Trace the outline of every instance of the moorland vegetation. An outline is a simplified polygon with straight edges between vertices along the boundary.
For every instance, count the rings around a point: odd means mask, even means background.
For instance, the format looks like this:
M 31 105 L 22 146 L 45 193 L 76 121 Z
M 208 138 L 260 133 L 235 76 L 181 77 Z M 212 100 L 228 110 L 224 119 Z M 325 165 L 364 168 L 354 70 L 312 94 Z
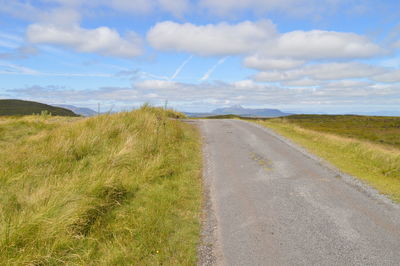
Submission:
M 146 106 L 134 111 L 88 118 L 76 117 L 56 117 L 45 114 L 32 116 L 0 118 L 0 265 L 57 265 L 61 264 L 82 265 L 192 265 L 196 263 L 196 249 L 199 240 L 201 203 L 201 151 L 198 133 L 195 128 L 176 119 L 184 115 L 173 111 Z

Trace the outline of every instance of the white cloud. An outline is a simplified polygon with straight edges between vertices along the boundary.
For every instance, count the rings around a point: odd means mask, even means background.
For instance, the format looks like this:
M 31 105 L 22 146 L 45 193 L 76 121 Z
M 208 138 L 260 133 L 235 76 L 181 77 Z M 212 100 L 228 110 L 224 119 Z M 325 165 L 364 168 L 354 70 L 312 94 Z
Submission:
M 365 78 L 369 78 L 387 71 L 387 69 L 385 68 L 370 65 L 354 62 L 348 62 L 344 63 L 333 63 L 317 64 L 307 65 L 301 68 L 285 71 L 268 71 L 257 73 L 253 78 L 258 81 L 269 82 L 290 81 L 299 80 L 304 78 L 308 78 L 316 80 L 333 80 L 344 79 Z
M 42 2 L 55 3 L 59 3 L 68 6 L 78 6 L 82 5 L 85 1 L 86 0 L 39 0 Z M 96 2 L 96 0 L 91 0 L 94 2 Z
M 293 80 L 289 81 L 281 82 L 282 85 L 286 87 L 311 87 L 323 85 L 321 81 L 319 81 L 307 78 L 302 78 L 304 79 Z
M 150 89 L 155 90 L 161 90 L 180 87 L 182 83 L 172 81 L 164 80 L 145 80 L 143 81 L 142 81 L 135 83 L 135 87 L 138 88 L 146 90 Z
M 365 78 L 369 77 L 385 72 L 387 69 L 375 66 L 361 63 L 353 62 L 348 62 L 344 63 L 335 63 L 317 64 L 306 66 L 303 73 L 317 80 L 329 80 L 344 79 L 361 78 Z
M 374 56 L 383 53 L 380 47 L 364 37 L 353 33 L 348 33 L 316 30 L 310 31 L 296 31 L 278 34 L 273 23 L 267 20 L 256 22 L 246 21 L 235 24 L 221 23 L 217 24 L 199 25 L 188 23 L 181 24 L 169 21 L 157 23 L 147 34 L 148 40 L 153 47 L 160 50 L 187 52 L 199 55 L 218 55 L 223 56 L 230 55 L 259 53 L 262 57 L 284 60 L 304 60 L 338 58 L 362 58 Z M 54 27 L 62 35 L 67 35 L 71 39 L 72 34 L 84 33 L 90 35 L 108 35 L 108 40 L 113 39 L 114 44 L 112 49 L 106 48 L 99 48 L 105 55 L 123 54 L 123 56 L 139 53 L 138 45 L 134 48 L 113 30 L 105 27 L 89 30 L 83 29 L 78 26 L 82 16 L 95 14 L 104 7 L 113 9 L 118 12 L 142 14 L 158 11 L 171 13 L 176 16 L 181 16 L 192 7 L 188 0 L 95 0 L 91 1 L 77 0 L 41 0 L 45 2 L 56 3 L 41 6 L 20 0 L 12 1 L 0 0 L 0 11 L 25 18 L 36 22 L 32 27 L 47 27 Z M 211 1 L 203 0 L 201 5 L 210 8 L 227 8 L 240 9 L 253 8 L 261 10 L 286 9 L 294 9 L 305 4 L 317 4 L 317 0 L 246 0 L 242 1 L 230 0 Z M 264 70 L 272 64 L 272 67 L 284 67 L 289 62 L 265 62 L 264 66 L 261 62 L 255 62 L 254 58 L 249 60 L 248 64 Z M 85 50 L 84 46 L 91 41 L 83 37 L 81 42 L 76 41 L 72 48 L 80 51 Z M 63 45 L 71 40 L 64 40 L 50 41 Z M 324 3 L 334 3 L 343 0 L 325 0 Z M 52 33 L 56 33 L 53 28 Z
M 249 56 L 244 59 L 244 66 L 255 69 L 260 70 L 283 70 L 292 69 L 300 66 L 304 64 L 305 62 L 301 60 L 295 60 L 287 58 L 274 58 L 262 57 L 258 55 L 251 55 L 253 56 Z
M 167 21 L 158 23 L 147 33 L 147 38 L 150 44 L 157 50 L 187 52 L 203 56 L 218 55 L 228 55 L 247 54 L 255 52 L 259 55 L 248 57 L 244 64 L 257 69 L 288 69 L 300 65 L 303 60 L 350 58 L 369 58 L 384 53 L 383 49 L 363 36 L 353 33 L 315 30 L 309 31 L 296 31 L 280 34 L 276 32 L 275 26 L 271 21 L 263 20 L 258 22 L 245 21 L 237 24 L 224 23 L 203 25 L 196 25 L 189 23 L 180 24 L 175 22 Z
M 112 1 L 107 1 L 103 4 L 108 5 L 114 9 L 118 10 L 119 11 L 132 13 L 149 13 L 153 8 L 153 2 L 155 1 L 143 0 L 137 0 L 133 1 L 129 0 L 110 0 Z
M 88 1 L 84 0 L 40 0 L 36 1 L 16 0 L 0 0 L 0 13 L 6 13 L 11 15 L 28 21 L 41 22 L 47 22 L 52 17 L 51 22 L 53 25 L 56 21 L 67 20 L 76 20 L 75 16 L 86 15 L 92 16 L 98 13 L 103 13 L 105 8 L 113 10 L 119 13 L 133 14 L 138 15 L 147 15 L 154 12 L 164 12 L 169 13 L 177 17 L 182 17 L 185 12 L 191 9 L 191 3 L 187 0 L 92 0 Z M 58 13 L 58 18 L 56 13 Z
M 164 10 L 169 12 L 176 16 L 182 16 L 189 8 L 189 2 L 186 0 L 159 0 L 159 4 Z
M 152 46 L 157 49 L 167 51 L 174 51 L 187 52 L 203 56 L 218 55 L 225 55 L 244 54 L 253 51 L 275 35 L 275 27 L 270 21 L 264 20 L 255 23 L 247 21 L 236 24 L 221 23 L 217 24 L 211 24 L 200 26 L 189 23 L 181 24 L 170 21 L 167 21 L 156 24 L 147 34 L 147 39 Z
M 265 1 L 261 0 L 243 0 L 239 1 L 233 0 L 221 0 L 217 1 L 209 0 L 200 0 L 200 4 L 205 7 L 213 10 L 218 13 L 223 13 L 227 14 L 229 12 L 240 9 L 241 10 L 249 8 L 258 8 L 264 10 L 269 10 L 274 9 L 281 8 L 291 2 L 293 3 L 296 1 L 274 0 Z
M 22 19 L 29 20 L 29 21 L 38 19 L 38 15 L 40 14 L 40 10 L 32 5 L 30 1 L 23 1 L 25 2 L 18 1 L 0 0 L 0 12 L 9 14 L 15 17 Z
M 153 80 L 148 80 L 134 84 L 134 86 L 138 91 L 138 99 L 144 99 L 144 96 L 152 93 L 158 95 L 153 99 L 161 102 L 165 99 L 175 102 L 183 101 L 206 105 L 233 104 L 255 105 L 276 104 L 294 104 L 298 105 L 305 104 L 371 104 L 400 103 L 400 98 L 396 98 L 400 93 L 395 86 L 378 86 L 372 83 L 363 81 L 344 81 L 320 83 L 316 88 L 309 88 L 305 87 L 297 88 L 280 87 L 257 83 L 250 80 L 244 80 L 231 83 L 219 82 L 196 84 L 189 84 L 176 82 Z
M 68 47 L 80 52 L 97 53 L 108 56 L 127 57 L 134 57 L 141 54 L 141 42 L 139 37 L 135 33 L 131 32 L 127 35 L 125 39 L 120 36 L 118 32 L 107 27 L 101 27 L 94 29 L 84 29 L 76 25 L 68 27 L 61 27 L 49 24 L 31 24 L 27 30 L 27 38 L 30 43 L 40 43 L 60 45 L 66 47 Z
M 291 71 L 268 71 L 260 72 L 255 75 L 254 75 L 253 79 L 258 82 L 271 82 L 290 81 L 297 80 L 302 78 L 306 76 L 303 71 L 299 70 L 295 70 Z
M 372 78 L 374 81 L 383 82 L 389 83 L 400 82 L 400 69 L 396 69 L 396 70 L 389 71 L 380 75 L 378 75 Z
M 7 90 L 15 97 L 20 97 L 48 102 L 66 102 L 75 103 L 80 102 L 86 104 L 91 102 L 96 104 L 100 102 L 105 104 L 112 103 L 119 105 L 134 105 L 149 101 L 155 104 L 162 104 L 167 99 L 172 106 L 178 103 L 190 104 L 191 108 L 196 106 L 209 109 L 224 105 L 240 104 L 248 106 L 283 105 L 287 107 L 291 105 L 303 105 L 316 104 L 325 107 L 329 104 L 334 105 L 344 104 L 348 106 L 359 105 L 382 105 L 386 106 L 400 104 L 400 92 L 397 84 L 369 84 L 365 82 L 336 82 L 324 84 L 317 88 L 292 88 L 273 86 L 266 84 L 260 84 L 249 80 L 245 80 L 232 83 L 218 82 L 195 84 L 155 80 L 148 80 L 133 84 L 132 88 L 110 87 L 105 87 L 93 90 L 76 90 L 64 87 L 50 86 L 45 87 L 35 86 L 19 89 Z
M 102 102 L 105 101 L 120 101 L 122 102 L 127 101 L 131 101 L 137 99 L 137 91 L 132 88 L 128 87 L 127 88 L 121 87 L 103 87 L 98 89 L 92 90 L 77 90 L 60 86 L 56 86 L 52 85 L 43 87 L 43 86 L 34 85 L 29 87 L 17 89 L 9 90 L 9 92 L 13 92 L 20 96 L 23 96 L 24 98 L 29 97 L 29 99 L 36 99 L 44 102 L 53 103 L 57 102 L 62 103 L 66 102 L 71 103 L 84 103 L 93 102 L 97 104 L 100 100 Z
M 341 81 L 336 81 L 325 83 L 323 87 L 326 88 L 365 88 L 370 86 L 374 84 L 373 83 L 369 81 L 355 80 L 339 80 Z
M 233 87 L 239 90 L 243 89 L 246 90 L 250 88 L 254 91 L 257 91 L 262 90 L 265 88 L 265 84 L 257 83 L 252 80 L 246 79 L 248 80 L 244 80 L 236 81 L 231 83 Z
M 67 7 L 61 7 L 63 8 L 58 8 L 52 9 L 49 11 L 42 11 L 38 20 L 39 20 L 41 24 L 47 24 L 56 25 L 60 27 L 67 27 L 73 25 L 77 23 L 81 20 L 81 13 L 77 10 L 73 8 Z
M 80 0 L 75 0 L 75 6 L 98 7 L 104 6 L 109 7 L 117 11 L 126 13 L 141 14 L 148 14 L 155 11 L 165 11 L 172 14 L 176 16 L 180 16 L 189 9 L 190 5 L 188 0 L 128 0 L 94 0 L 90 1 Z M 70 0 L 53 0 L 59 2 L 65 5 L 71 5 Z
M 189 4 L 188 0 L 134 0 L 136 1 L 128 0 L 97 0 L 87 4 L 96 6 L 102 5 L 110 7 L 118 11 L 126 13 L 143 14 L 148 14 L 155 11 L 165 11 L 179 17 L 183 15 L 189 8 L 190 4 Z
M 259 15 L 267 12 L 274 11 L 283 12 L 290 15 L 297 16 L 308 16 L 312 15 L 317 18 L 323 14 L 331 12 L 342 3 L 346 3 L 349 4 L 349 1 L 339 0 L 239 0 L 200 0 L 200 5 L 213 13 L 220 15 L 231 16 L 236 13 L 241 13 L 249 11 Z
M 329 31 L 313 30 L 311 31 L 294 31 L 283 34 L 278 38 L 267 44 L 262 48 L 262 53 L 265 55 L 275 57 L 287 57 L 301 59 L 318 59 L 341 58 L 362 58 L 374 56 L 384 52 L 381 48 L 364 37 L 353 33 L 348 33 Z

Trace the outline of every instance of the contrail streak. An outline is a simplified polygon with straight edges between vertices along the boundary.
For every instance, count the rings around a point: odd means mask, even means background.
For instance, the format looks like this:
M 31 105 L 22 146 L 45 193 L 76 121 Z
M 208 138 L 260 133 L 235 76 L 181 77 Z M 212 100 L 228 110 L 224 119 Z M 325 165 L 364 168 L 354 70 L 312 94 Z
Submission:
M 177 68 L 175 72 L 168 80 L 169 81 L 173 81 L 179 74 L 185 66 L 193 57 L 192 55 L 190 56 Z
M 199 81 L 203 81 L 208 80 L 210 76 L 215 70 L 219 65 L 223 64 L 226 60 L 227 58 L 228 60 L 228 56 L 226 57 L 225 57 L 221 59 L 206 72 L 199 80 Z
M 144 78 L 150 78 L 155 79 L 168 81 L 172 81 L 178 76 L 185 66 L 193 57 L 191 54 L 177 69 L 176 69 L 173 75 L 169 77 L 167 76 L 162 76 L 153 74 L 148 72 L 144 72 L 142 71 L 140 72 L 140 76 Z

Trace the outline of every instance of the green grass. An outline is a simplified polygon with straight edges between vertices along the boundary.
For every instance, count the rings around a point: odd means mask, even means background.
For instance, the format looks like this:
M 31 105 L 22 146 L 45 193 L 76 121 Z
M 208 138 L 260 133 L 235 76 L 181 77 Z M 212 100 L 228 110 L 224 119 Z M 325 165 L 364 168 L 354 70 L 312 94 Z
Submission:
M 369 141 L 375 143 L 400 148 L 400 117 L 382 117 L 347 115 L 294 115 L 280 119 L 286 122 L 294 124 L 304 128 L 316 131 L 330 133 L 346 137 Z
M 52 106 L 36 102 L 20 100 L 14 100 L 0 99 L 0 116 L 30 115 L 35 114 L 40 114 L 43 112 L 47 112 L 53 115 L 58 116 L 70 116 L 74 117 L 79 116 L 70 110 L 64 108 Z
M 71 118 L 32 116 L 0 119 L 0 265 L 54 265 L 59 264 L 82 265 L 194 265 L 196 261 L 196 249 L 199 241 L 201 202 L 201 147 L 197 130 L 173 118 L 181 114 L 145 106 L 137 111 L 89 118 Z
M 343 171 L 351 175 L 356 177 L 375 188 L 382 193 L 387 195 L 395 201 L 400 202 L 400 149 L 397 147 L 400 140 L 400 136 L 392 133 L 397 130 L 399 118 L 364 117 L 352 116 L 297 116 L 286 118 L 280 118 L 261 120 L 256 122 L 270 128 L 299 144 L 311 152 L 328 161 Z M 369 132 L 366 132 L 368 128 L 373 129 Z

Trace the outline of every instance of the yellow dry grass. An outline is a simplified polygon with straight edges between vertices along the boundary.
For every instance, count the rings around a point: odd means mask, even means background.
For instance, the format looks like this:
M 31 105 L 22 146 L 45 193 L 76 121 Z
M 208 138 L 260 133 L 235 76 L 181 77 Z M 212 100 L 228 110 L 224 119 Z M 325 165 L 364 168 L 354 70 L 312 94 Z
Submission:
M 194 128 L 175 119 L 181 114 L 145 106 L 136 111 L 88 118 L 63 118 L 47 116 L 31 116 L 19 118 L 0 118 L 0 265 L 52 265 L 61 264 L 84 265 L 192 265 L 196 263 L 196 249 L 199 239 L 199 220 L 201 205 L 201 150 L 198 132 Z

